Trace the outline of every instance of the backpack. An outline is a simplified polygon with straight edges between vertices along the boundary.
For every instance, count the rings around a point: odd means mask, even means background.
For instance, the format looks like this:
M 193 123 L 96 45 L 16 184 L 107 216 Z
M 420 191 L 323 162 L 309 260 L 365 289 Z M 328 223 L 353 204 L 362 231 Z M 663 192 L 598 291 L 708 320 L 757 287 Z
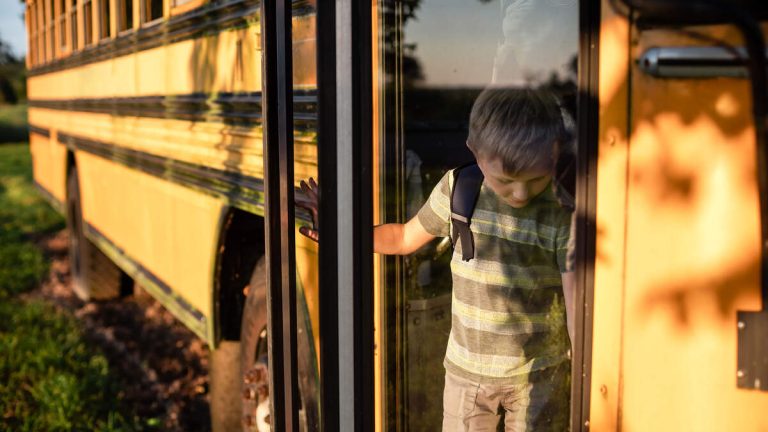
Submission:
M 462 242 L 462 261 L 469 261 L 475 257 L 474 244 L 474 238 L 470 228 L 471 220 L 479 195 L 484 178 L 483 174 L 476 162 L 472 162 L 453 169 L 453 175 L 454 181 L 450 196 L 451 226 L 451 242 L 454 250 L 458 241 Z M 558 160 L 558 173 L 553 180 L 556 185 L 556 194 L 561 206 L 572 212 L 575 207 L 573 196 L 566 186 L 575 172 L 575 166 L 572 156 L 561 166 Z
M 473 162 L 454 169 L 453 174 L 454 182 L 450 199 L 451 221 L 451 240 L 454 250 L 458 241 L 461 241 L 463 261 L 468 261 L 474 258 L 474 239 L 470 227 L 472 215 L 479 195 L 484 176 L 477 163 Z

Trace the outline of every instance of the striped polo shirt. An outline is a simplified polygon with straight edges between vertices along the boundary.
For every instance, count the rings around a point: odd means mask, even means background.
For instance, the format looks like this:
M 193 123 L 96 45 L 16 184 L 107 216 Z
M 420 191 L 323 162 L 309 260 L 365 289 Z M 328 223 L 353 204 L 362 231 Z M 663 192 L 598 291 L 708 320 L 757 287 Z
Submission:
M 474 236 L 475 258 L 463 262 L 460 242 L 456 245 L 451 262 L 452 278 L 452 325 L 444 362 L 447 371 L 479 383 L 510 384 L 525 382 L 530 372 L 558 364 L 566 359 L 569 346 L 561 274 L 570 270 L 566 264 L 571 214 L 559 205 L 551 186 L 522 208 L 515 208 L 505 203 L 483 183 L 472 218 L 470 228 Z M 448 171 L 434 188 L 428 200 L 418 212 L 418 220 L 429 234 L 441 237 L 450 236 L 450 192 L 453 181 L 453 171 Z

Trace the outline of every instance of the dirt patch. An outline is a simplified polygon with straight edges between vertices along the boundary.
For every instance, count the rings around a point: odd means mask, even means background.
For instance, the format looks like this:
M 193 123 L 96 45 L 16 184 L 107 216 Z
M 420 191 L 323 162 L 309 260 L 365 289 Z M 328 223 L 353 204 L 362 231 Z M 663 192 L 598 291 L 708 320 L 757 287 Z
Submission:
M 27 297 L 42 298 L 51 302 L 58 308 L 75 315 L 82 324 L 88 341 L 100 347 L 109 360 L 111 368 L 121 379 L 123 400 L 143 419 L 157 419 L 160 429 L 170 431 L 210 431 L 208 392 L 208 347 L 155 300 L 137 286 L 133 295 L 119 300 L 83 303 L 74 295 L 70 285 L 70 276 L 67 252 L 68 239 L 66 230 L 52 236 L 41 239 L 39 245 L 51 262 L 49 277 Z

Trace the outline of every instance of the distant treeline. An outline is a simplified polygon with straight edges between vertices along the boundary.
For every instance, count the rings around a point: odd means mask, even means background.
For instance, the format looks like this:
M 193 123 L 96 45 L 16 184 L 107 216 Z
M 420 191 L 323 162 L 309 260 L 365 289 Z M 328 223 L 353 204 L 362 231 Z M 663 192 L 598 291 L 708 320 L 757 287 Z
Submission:
M 0 104 L 16 104 L 26 100 L 26 70 L 24 57 L 16 57 L 11 50 L 10 45 L 6 42 L 0 39 Z

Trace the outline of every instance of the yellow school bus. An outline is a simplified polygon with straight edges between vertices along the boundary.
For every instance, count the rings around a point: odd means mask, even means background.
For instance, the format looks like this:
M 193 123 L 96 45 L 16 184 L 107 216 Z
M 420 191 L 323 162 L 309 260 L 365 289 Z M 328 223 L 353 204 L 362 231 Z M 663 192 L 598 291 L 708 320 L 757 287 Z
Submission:
M 765 38 L 768 9 L 761 1 L 561 0 L 400 0 L 349 1 L 165 0 L 27 0 L 30 141 L 36 185 L 68 218 L 74 290 L 83 298 L 97 300 L 129 294 L 137 283 L 212 347 L 210 399 L 213 430 L 437 430 L 443 417 L 443 359 L 451 328 L 451 241 L 437 239 L 407 258 L 372 255 L 372 226 L 408 220 L 417 213 L 444 172 L 473 159 L 466 145 L 469 113 L 476 96 L 488 86 L 532 88 L 557 94 L 575 151 L 558 162 L 557 179 L 575 199 L 572 255 L 576 263 L 576 336 L 571 344 L 570 430 L 767 430 L 768 380 L 765 243 L 768 235 L 764 152 L 766 128 Z M 303 208 L 299 182 L 309 177 L 320 179 L 319 244 L 304 238 L 296 228 L 315 222 Z

